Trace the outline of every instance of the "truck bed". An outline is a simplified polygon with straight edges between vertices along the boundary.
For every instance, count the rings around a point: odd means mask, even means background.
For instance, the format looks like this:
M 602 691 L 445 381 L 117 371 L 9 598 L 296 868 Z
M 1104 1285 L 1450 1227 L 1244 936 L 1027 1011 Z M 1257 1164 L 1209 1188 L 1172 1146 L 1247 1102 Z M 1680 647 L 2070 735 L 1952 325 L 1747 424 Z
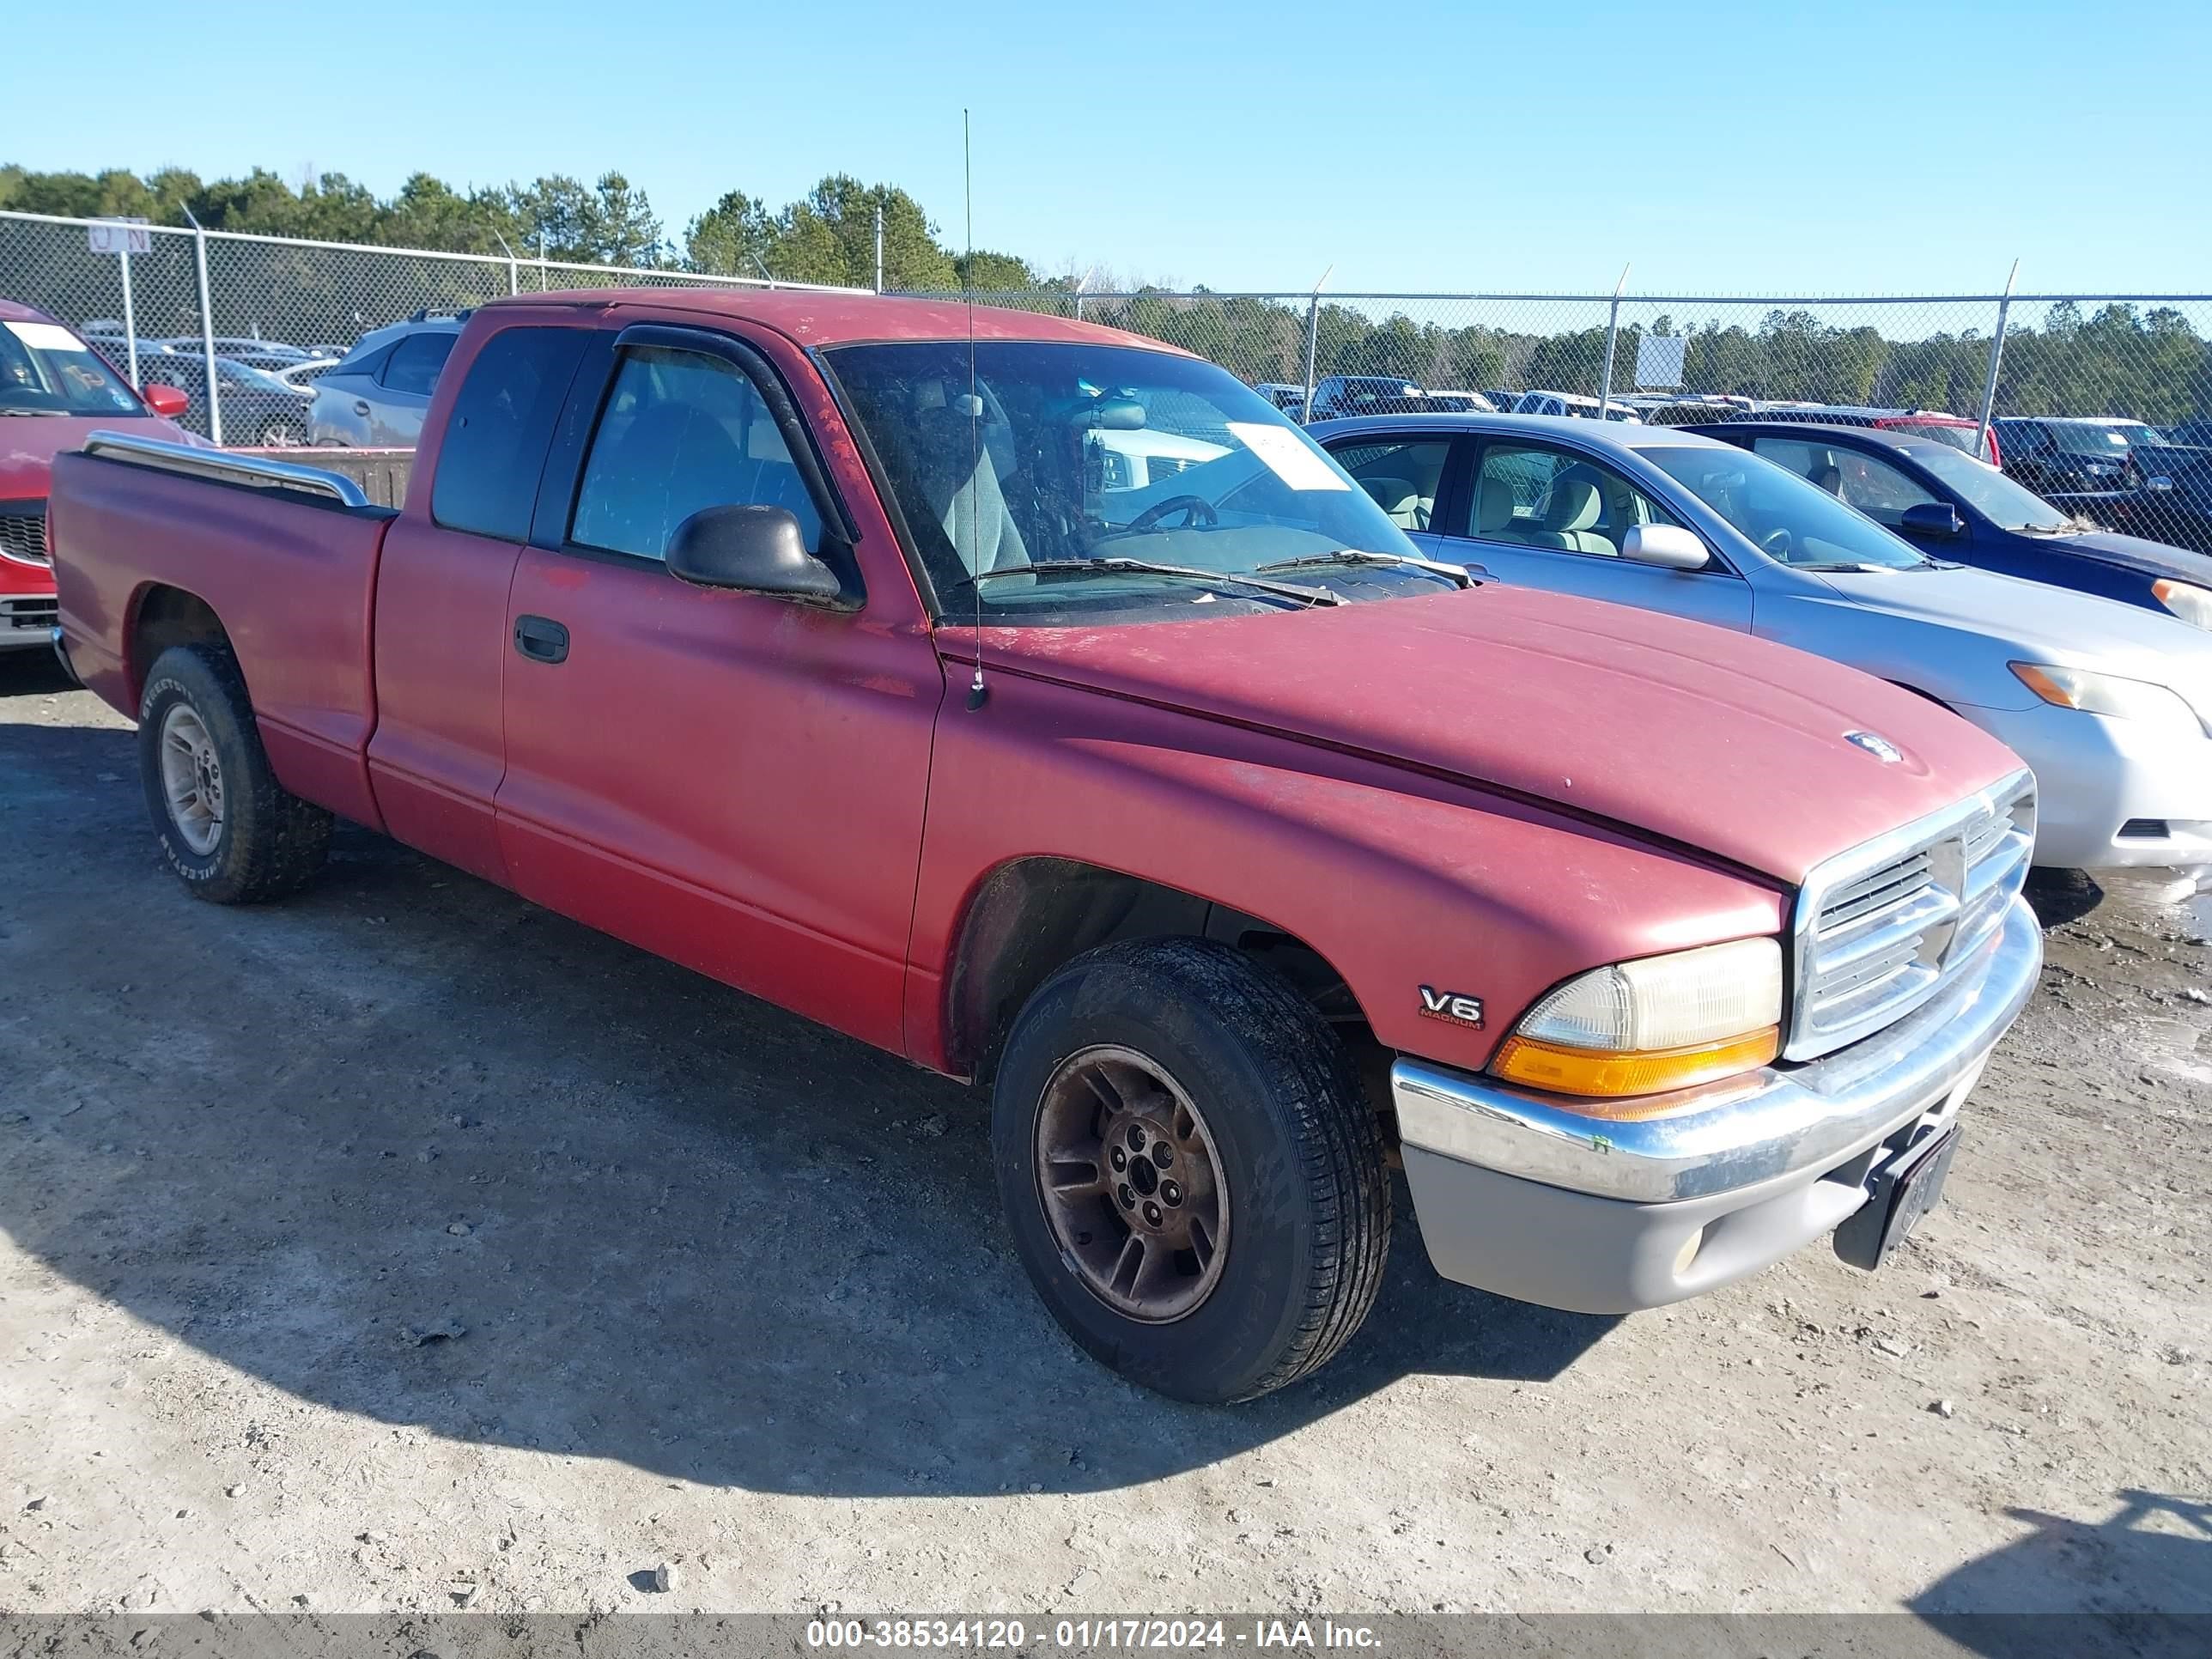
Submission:
M 100 445 L 97 436 L 87 451 L 57 458 L 48 512 L 64 644 L 79 678 L 115 707 L 136 709 L 148 667 L 167 642 L 163 626 L 197 595 L 219 618 L 240 661 L 270 763 L 287 788 L 364 823 L 380 824 L 362 756 L 376 719 L 369 637 L 377 562 L 392 508 L 368 504 L 351 481 L 308 468 L 168 445 Z

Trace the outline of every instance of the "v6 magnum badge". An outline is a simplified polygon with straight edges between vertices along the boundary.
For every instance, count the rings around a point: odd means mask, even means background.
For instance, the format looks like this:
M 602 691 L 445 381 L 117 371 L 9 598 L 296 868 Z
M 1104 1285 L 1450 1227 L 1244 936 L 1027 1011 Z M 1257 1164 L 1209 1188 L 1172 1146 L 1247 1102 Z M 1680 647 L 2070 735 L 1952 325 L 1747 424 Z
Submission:
M 1419 988 L 1421 1004 L 1420 1012 L 1425 1017 L 1478 1029 L 1483 1028 L 1483 1005 L 1479 998 L 1441 990 L 1425 985 Z

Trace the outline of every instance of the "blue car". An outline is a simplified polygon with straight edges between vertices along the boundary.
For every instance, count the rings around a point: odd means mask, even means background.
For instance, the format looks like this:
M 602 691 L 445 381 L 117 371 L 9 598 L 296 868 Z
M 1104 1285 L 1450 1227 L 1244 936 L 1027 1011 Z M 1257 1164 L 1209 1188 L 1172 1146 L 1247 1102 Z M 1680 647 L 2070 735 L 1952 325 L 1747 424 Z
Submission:
M 1931 556 L 2168 613 L 2212 630 L 2212 556 L 2139 538 L 2088 528 L 2013 479 L 1952 447 L 1900 432 L 1776 420 L 1756 420 L 1698 425 L 1683 428 L 1736 445 L 1821 485 Z

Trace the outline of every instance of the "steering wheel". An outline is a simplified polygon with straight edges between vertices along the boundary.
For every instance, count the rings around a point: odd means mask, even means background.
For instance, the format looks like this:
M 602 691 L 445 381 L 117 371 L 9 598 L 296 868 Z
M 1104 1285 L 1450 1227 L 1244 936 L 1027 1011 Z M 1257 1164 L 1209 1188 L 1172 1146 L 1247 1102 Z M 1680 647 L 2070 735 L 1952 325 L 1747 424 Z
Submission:
M 1778 560 L 1784 559 L 1794 544 L 1793 533 L 1785 526 L 1780 526 L 1771 531 L 1759 541 L 1759 545 L 1762 550 Z
M 1186 514 L 1183 528 L 1218 524 L 1218 513 L 1210 502 L 1195 495 L 1183 494 L 1167 498 L 1142 511 L 1124 527 L 1121 533 L 1132 535 L 1146 533 L 1158 527 L 1163 518 L 1179 511 Z

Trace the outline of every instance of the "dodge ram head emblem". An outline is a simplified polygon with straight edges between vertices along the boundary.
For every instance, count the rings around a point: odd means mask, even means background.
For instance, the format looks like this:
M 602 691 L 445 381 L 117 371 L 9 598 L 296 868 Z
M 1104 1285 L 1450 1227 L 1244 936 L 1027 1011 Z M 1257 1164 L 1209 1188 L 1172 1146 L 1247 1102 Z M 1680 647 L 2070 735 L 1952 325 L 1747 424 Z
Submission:
M 1890 742 L 1878 734 L 1863 730 L 1856 730 L 1844 733 L 1844 740 L 1869 753 L 1885 763 L 1899 763 L 1903 758 L 1901 752 Z
M 1479 998 L 1443 991 L 1425 985 L 1419 988 L 1421 1002 L 1421 1013 L 1425 1017 L 1479 1029 L 1483 1027 L 1483 1005 Z

